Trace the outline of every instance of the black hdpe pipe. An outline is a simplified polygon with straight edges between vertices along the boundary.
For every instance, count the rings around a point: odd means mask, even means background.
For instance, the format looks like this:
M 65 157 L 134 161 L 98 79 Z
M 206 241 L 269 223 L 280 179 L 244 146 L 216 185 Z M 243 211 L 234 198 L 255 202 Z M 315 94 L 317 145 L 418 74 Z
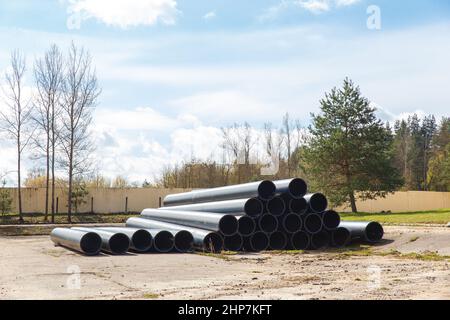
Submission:
M 183 225 L 213 231 L 218 231 L 227 236 L 235 235 L 238 231 L 238 221 L 235 216 L 226 214 L 205 212 L 184 211 L 151 209 L 145 209 L 141 212 L 141 216 L 150 218 L 150 219 Z
M 238 199 L 230 200 L 218 201 L 203 203 L 189 204 L 165 207 L 161 207 L 160 210 L 171 210 L 184 211 L 205 212 L 209 212 L 226 214 L 235 215 L 248 215 L 253 217 L 257 217 L 263 214 L 264 210 L 264 203 L 257 198 L 243 199 Z
M 316 234 L 323 230 L 323 225 L 322 218 L 319 214 L 311 213 L 306 215 L 303 219 L 303 229 L 307 232 L 311 234 Z
M 285 233 L 283 232 L 278 231 L 269 235 L 269 248 L 272 250 L 281 250 L 285 249 L 288 243 L 288 239 Z
M 265 214 L 258 218 L 257 219 L 257 224 L 260 230 L 266 233 L 270 233 L 275 232 L 278 228 L 278 219 L 274 216 L 270 214 Z
M 196 249 L 204 250 L 212 252 L 220 252 L 223 248 L 223 240 L 221 236 L 216 232 L 212 232 L 208 230 L 178 225 L 177 224 L 159 221 L 146 218 L 133 218 L 128 219 L 126 223 L 127 227 L 135 227 L 151 229 L 158 229 L 170 231 L 187 231 L 191 233 L 193 237 L 193 244 Z
M 309 234 L 303 231 L 301 231 L 294 233 L 290 238 L 290 248 L 291 248 L 295 250 L 305 250 L 309 248 L 310 244 L 310 238 L 311 238 Z
M 284 214 L 291 213 L 295 213 L 301 215 L 307 212 L 308 208 L 308 206 L 307 201 L 303 198 L 299 198 L 297 199 L 290 196 L 290 195 L 286 193 L 281 195 L 281 196 L 285 202 L 286 206 Z
M 254 219 L 249 216 L 237 216 L 238 222 L 238 233 L 242 236 L 248 236 L 254 233 L 256 229 L 256 224 Z
M 176 205 L 198 203 L 218 201 L 247 198 L 258 197 L 263 200 L 270 200 L 275 195 L 276 187 L 273 182 L 267 180 L 263 181 L 222 187 L 199 190 L 183 193 L 167 195 L 164 199 L 164 206 L 171 206 Z
M 146 230 L 142 229 L 134 228 L 109 227 L 108 227 L 96 227 L 95 230 L 99 230 L 116 233 L 122 233 L 128 236 L 131 241 L 130 246 L 131 249 L 138 252 L 146 252 L 150 250 L 153 244 L 153 238 L 150 232 Z
M 244 241 L 243 246 L 244 250 L 251 252 L 257 252 L 267 250 L 269 247 L 269 237 L 263 232 L 257 231 L 259 232 L 255 232 L 252 236 L 248 237 L 244 237 Z
M 314 234 L 311 235 L 310 245 L 309 249 L 316 250 L 324 249 L 330 245 L 330 236 L 329 232 L 323 230 L 318 233 Z
M 325 211 L 321 214 L 323 222 L 323 228 L 329 231 L 336 229 L 339 226 L 340 222 L 340 216 L 336 211 L 332 210 L 328 210 L 326 211 Z
M 339 227 L 346 228 L 350 232 L 352 240 L 360 240 L 371 243 L 375 243 L 381 241 L 383 237 L 384 233 L 383 228 L 380 223 L 376 222 L 368 222 L 346 221 L 341 221 Z
M 331 246 L 339 248 L 345 247 L 351 240 L 351 234 L 349 230 L 348 232 L 348 229 L 341 227 L 337 228 L 337 229 L 330 231 L 331 241 Z
M 63 228 L 56 228 L 51 231 L 50 237 L 54 244 L 60 246 L 74 250 L 89 256 L 97 255 L 101 251 L 102 241 L 101 237 L 97 233 L 93 232 L 87 232 Z
M 127 227 L 134 227 L 143 228 L 152 234 L 153 238 L 154 238 L 152 250 L 159 253 L 165 253 L 169 252 L 174 251 L 182 253 L 191 252 L 193 249 L 193 235 L 189 231 L 180 229 L 176 230 L 172 230 L 152 228 L 147 228 L 147 224 L 132 220 L 129 224 L 127 220 Z
M 323 194 L 319 193 L 311 193 L 313 194 L 308 194 L 304 197 L 308 204 L 309 210 L 316 213 L 320 213 L 326 210 L 328 203 L 327 199 Z
M 126 234 L 118 232 L 111 232 L 88 228 L 78 227 L 74 227 L 70 230 L 76 230 L 86 232 L 94 232 L 98 234 L 101 238 L 102 242 L 101 250 L 113 254 L 125 254 L 129 250 L 130 246 L 130 239 Z
M 284 214 L 286 210 L 286 206 L 285 202 L 281 196 L 277 196 L 272 199 L 266 202 L 266 209 L 265 213 L 266 212 L 275 216 L 280 216 Z
M 279 194 L 287 193 L 288 194 L 292 197 L 298 199 L 304 197 L 307 192 L 307 186 L 306 182 L 302 179 L 298 178 L 292 178 L 294 179 L 289 179 L 273 181 L 276 187 L 276 193 Z
M 224 249 L 228 251 L 239 251 L 242 249 L 243 243 L 243 238 L 241 235 L 237 234 L 236 234 L 232 236 L 225 236 L 224 239 Z
M 292 234 L 297 232 L 301 230 L 303 225 L 303 223 L 302 218 L 298 215 L 293 213 L 289 213 L 289 214 L 283 216 L 279 218 L 279 230 L 281 230 L 289 234 Z

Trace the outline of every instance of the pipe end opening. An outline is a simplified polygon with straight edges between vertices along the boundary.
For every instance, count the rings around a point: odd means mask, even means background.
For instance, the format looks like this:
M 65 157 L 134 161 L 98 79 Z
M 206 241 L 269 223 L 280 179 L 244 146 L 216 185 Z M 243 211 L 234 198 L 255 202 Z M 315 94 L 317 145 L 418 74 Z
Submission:
M 295 178 L 290 182 L 288 187 L 290 195 L 295 198 L 302 198 L 307 192 L 307 185 L 305 181 L 303 179 L 299 178 Z
M 87 255 L 96 255 L 100 252 L 102 243 L 102 240 L 99 234 L 93 232 L 89 232 L 82 236 L 80 243 L 80 246 L 83 252 Z

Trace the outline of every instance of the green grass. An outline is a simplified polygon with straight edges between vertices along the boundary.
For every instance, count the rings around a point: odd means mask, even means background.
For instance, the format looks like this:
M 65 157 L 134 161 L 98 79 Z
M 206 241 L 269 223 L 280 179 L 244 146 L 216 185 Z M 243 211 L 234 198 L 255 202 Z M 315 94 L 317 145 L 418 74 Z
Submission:
M 353 221 L 375 221 L 386 224 L 447 224 L 450 220 L 450 209 L 441 209 L 443 210 L 427 211 L 408 212 L 402 213 L 359 213 L 355 214 L 351 213 L 341 213 L 342 220 Z
M 396 250 L 384 251 L 374 251 L 373 248 L 367 247 L 359 247 L 361 248 L 356 248 L 345 251 L 340 252 L 336 255 L 338 259 L 344 259 L 349 257 L 358 256 L 362 257 L 373 256 L 379 256 L 394 257 L 402 259 L 418 260 L 425 261 L 450 261 L 450 256 L 445 255 L 441 255 L 436 252 L 431 251 L 427 251 L 420 253 L 402 253 Z
M 160 296 L 158 294 L 150 293 L 145 293 L 143 296 L 144 299 L 158 299 Z

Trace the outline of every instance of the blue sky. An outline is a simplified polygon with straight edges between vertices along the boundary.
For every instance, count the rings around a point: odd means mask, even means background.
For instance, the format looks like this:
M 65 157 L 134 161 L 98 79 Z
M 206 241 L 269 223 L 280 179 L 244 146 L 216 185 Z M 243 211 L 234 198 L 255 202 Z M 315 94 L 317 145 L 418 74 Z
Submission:
M 27 56 L 30 70 L 35 57 L 40 57 L 53 42 L 64 48 L 72 41 L 87 48 L 92 54 L 103 91 L 95 116 L 94 132 L 98 147 L 96 153 L 99 168 L 108 176 L 123 175 L 135 181 L 155 178 L 163 166 L 194 155 L 205 159 L 215 152 L 221 139 L 220 127 L 247 120 L 257 129 L 267 122 L 280 123 L 283 113 L 288 112 L 307 126 L 312 112 L 318 112 L 320 98 L 325 92 L 338 85 L 348 76 L 361 86 L 361 90 L 379 109 L 379 117 L 391 121 L 405 117 L 414 112 L 422 114 L 432 113 L 439 117 L 449 115 L 450 97 L 447 92 L 450 84 L 450 3 L 445 0 L 388 1 L 342 0 L 127 0 L 17 0 L 0 2 L 0 71 L 4 73 L 11 49 L 21 49 Z M 373 5 L 380 9 L 380 29 L 368 29 L 367 22 L 373 13 Z M 0 162 L 0 171 L 5 171 L 15 162 L 12 150 Z M 26 168 L 39 167 L 39 163 L 27 161 Z M 3 150 L 11 150 L 7 142 L 2 140 Z M 27 85 L 32 86 L 32 78 L 30 73 Z

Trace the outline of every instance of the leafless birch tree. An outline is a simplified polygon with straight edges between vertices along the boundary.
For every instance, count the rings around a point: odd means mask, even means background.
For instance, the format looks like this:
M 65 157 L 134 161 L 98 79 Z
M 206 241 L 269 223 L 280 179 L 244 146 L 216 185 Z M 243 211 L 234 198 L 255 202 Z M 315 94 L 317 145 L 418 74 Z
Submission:
M 32 130 L 30 124 L 32 109 L 32 105 L 30 102 L 30 98 L 25 96 L 24 89 L 24 80 L 26 69 L 26 64 L 25 57 L 18 51 L 14 51 L 11 55 L 11 65 L 9 70 L 5 74 L 6 85 L 2 88 L 5 99 L 5 110 L 0 111 L 1 128 L 15 144 L 17 152 L 17 173 L 18 201 L 19 221 L 23 222 L 21 182 L 21 163 L 24 150 L 28 145 L 32 136 Z
M 64 80 L 63 59 L 62 53 L 56 45 L 52 45 L 43 58 L 36 60 L 34 70 L 34 74 L 37 94 L 35 99 L 36 109 L 34 119 L 38 126 L 39 130 L 42 134 L 35 139 L 37 149 L 40 154 L 45 156 L 46 162 L 46 189 L 45 212 L 45 220 L 48 219 L 49 206 L 50 182 L 51 184 L 51 209 L 52 223 L 54 223 L 55 207 L 55 155 L 57 143 L 57 133 L 58 127 L 57 122 L 57 118 L 60 112 L 60 103 L 63 80 Z
M 92 121 L 92 116 L 100 91 L 95 71 L 92 67 L 92 60 L 90 54 L 82 48 L 78 48 L 72 43 L 67 57 L 65 75 L 65 80 L 63 84 L 63 88 L 61 110 L 61 131 L 59 135 L 63 152 L 62 163 L 67 170 L 68 176 L 68 221 L 71 222 L 72 208 L 72 195 L 74 179 L 86 173 L 91 165 L 90 156 L 93 146 L 89 129 Z

